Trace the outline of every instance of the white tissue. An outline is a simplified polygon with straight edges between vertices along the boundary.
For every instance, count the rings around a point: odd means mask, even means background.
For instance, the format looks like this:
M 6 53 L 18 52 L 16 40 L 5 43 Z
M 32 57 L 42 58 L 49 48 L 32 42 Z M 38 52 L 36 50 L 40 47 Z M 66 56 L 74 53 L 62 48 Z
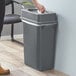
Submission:
M 38 14 L 42 14 L 38 9 L 37 12 Z
M 43 13 L 38 10 L 37 9 L 37 13 L 40 14 L 47 14 L 49 12 L 46 11 Z

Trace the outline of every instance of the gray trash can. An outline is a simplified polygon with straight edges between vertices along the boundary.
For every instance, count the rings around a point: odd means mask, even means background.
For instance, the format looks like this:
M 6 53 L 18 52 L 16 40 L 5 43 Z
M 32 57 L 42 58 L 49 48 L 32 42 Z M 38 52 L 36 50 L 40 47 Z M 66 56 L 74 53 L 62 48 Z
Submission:
M 22 9 L 22 16 L 21 18 L 23 22 L 24 32 L 24 58 L 25 64 L 31 66 L 31 67 L 36 69 L 39 70 L 43 70 L 41 71 L 45 70 L 52 69 L 54 68 L 55 52 L 55 40 L 56 36 L 57 22 L 57 17 L 55 13 L 49 12 L 51 13 L 47 12 L 43 13 L 44 14 L 39 14 L 37 13 L 37 9 Z

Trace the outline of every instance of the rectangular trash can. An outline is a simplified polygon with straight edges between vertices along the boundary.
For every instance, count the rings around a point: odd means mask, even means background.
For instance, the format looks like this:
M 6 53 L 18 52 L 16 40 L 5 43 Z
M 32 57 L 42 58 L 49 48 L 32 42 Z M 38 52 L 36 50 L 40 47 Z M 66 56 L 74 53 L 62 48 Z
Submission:
M 57 24 L 57 18 L 56 13 L 48 12 L 42 13 L 44 14 L 39 14 L 37 13 L 37 9 L 22 9 L 22 14 L 21 18 L 23 22 L 23 25 L 24 29 L 23 27 L 24 33 L 24 60 L 26 65 L 31 66 L 31 67 L 36 69 L 39 70 L 43 71 L 46 70 L 52 69 L 54 68 L 55 52 L 55 44 Z

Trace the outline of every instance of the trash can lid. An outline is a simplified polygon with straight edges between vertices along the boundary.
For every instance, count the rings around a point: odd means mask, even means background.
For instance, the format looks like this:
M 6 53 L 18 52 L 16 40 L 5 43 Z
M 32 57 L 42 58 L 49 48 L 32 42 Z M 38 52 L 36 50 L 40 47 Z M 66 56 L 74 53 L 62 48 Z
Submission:
M 21 19 L 23 20 L 30 21 L 30 22 L 43 24 L 44 23 L 56 23 L 57 22 L 57 18 L 56 13 L 51 12 L 47 11 L 43 12 L 45 13 L 40 13 L 37 9 L 33 8 L 29 9 L 22 9 L 21 12 L 22 10 Z

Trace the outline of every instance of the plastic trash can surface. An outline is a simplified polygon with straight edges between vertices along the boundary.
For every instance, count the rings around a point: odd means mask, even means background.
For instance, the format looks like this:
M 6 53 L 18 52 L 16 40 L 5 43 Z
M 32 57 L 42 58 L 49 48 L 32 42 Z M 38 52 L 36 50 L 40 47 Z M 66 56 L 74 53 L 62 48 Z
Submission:
M 26 64 L 32 67 L 33 68 L 37 69 L 38 70 L 45 70 L 52 69 L 54 68 L 55 52 L 55 40 L 56 36 L 57 22 L 57 17 L 55 13 L 49 13 L 39 14 L 35 11 L 37 11 L 37 9 L 29 9 L 25 10 L 27 9 L 22 9 L 22 16 L 21 18 L 23 22 L 24 32 L 24 56 L 25 64 Z

